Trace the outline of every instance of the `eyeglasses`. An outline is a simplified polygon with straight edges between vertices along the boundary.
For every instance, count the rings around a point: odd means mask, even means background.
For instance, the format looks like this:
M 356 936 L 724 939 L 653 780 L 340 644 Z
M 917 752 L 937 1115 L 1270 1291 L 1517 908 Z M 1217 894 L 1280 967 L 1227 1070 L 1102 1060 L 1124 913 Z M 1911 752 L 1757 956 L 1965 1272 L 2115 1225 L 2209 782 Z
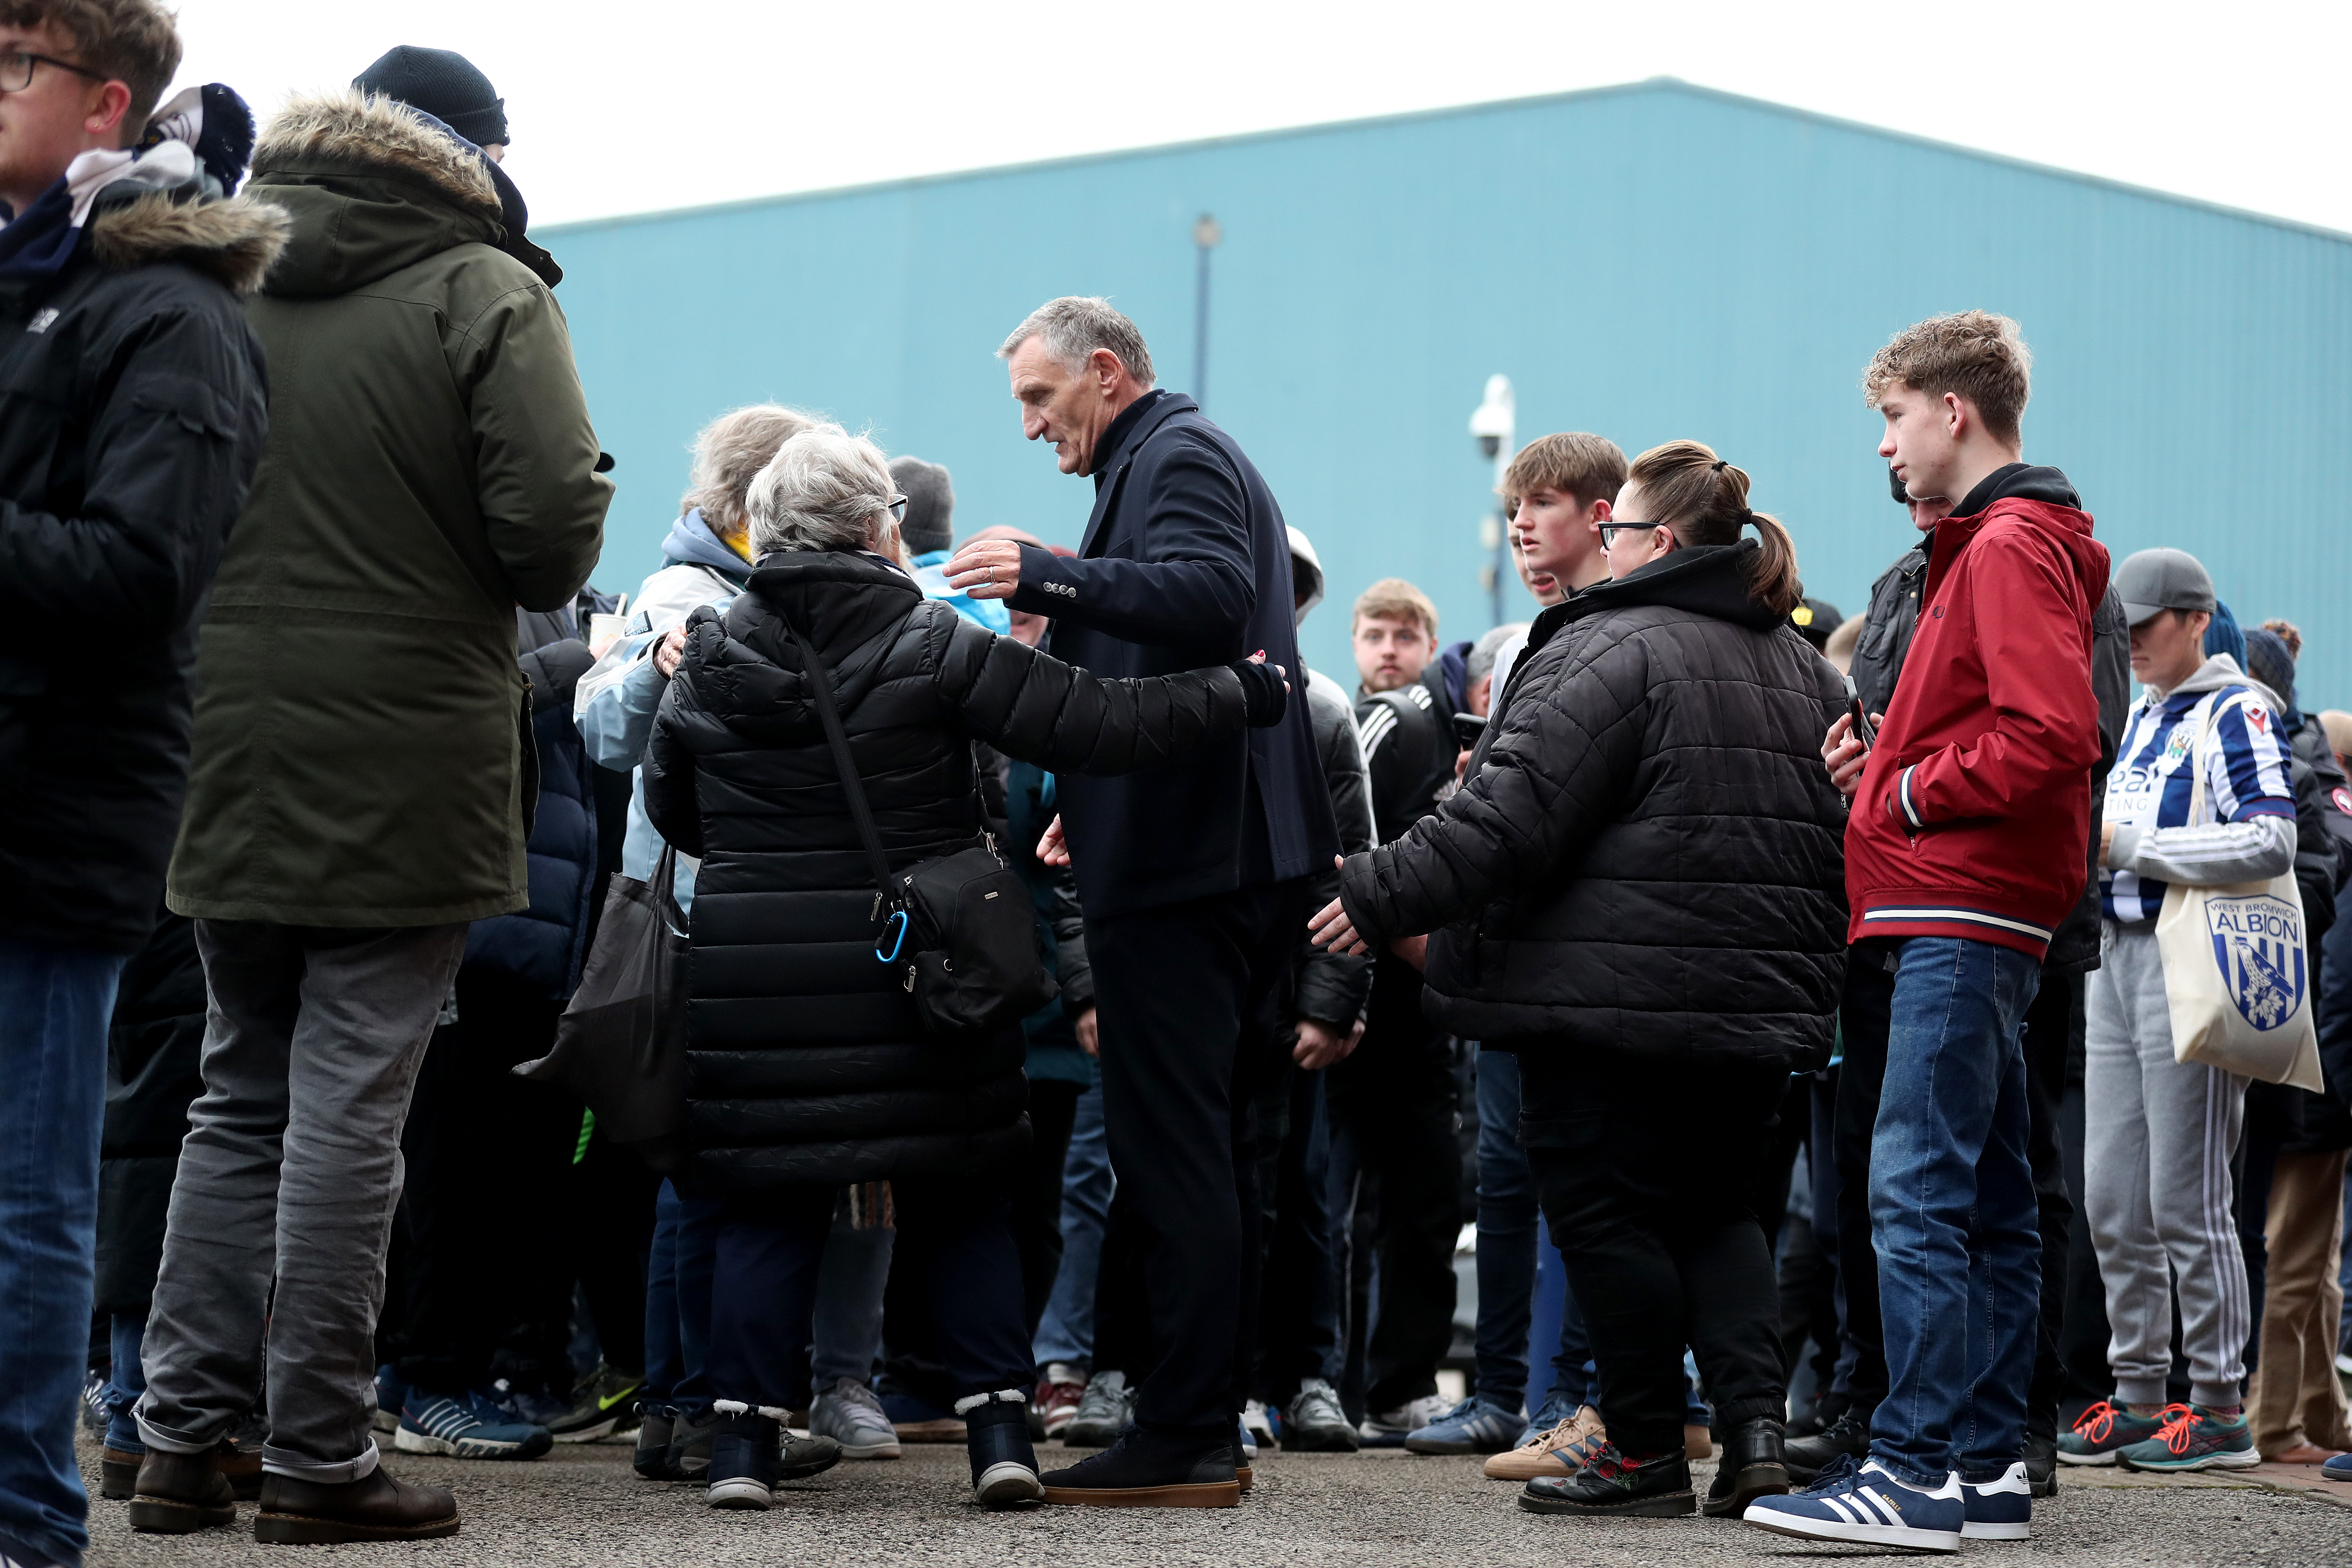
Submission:
M 902 493 L 887 503 L 887 509 L 896 521 L 903 525 L 904 519 L 909 498 Z
M 1672 526 L 1666 524 L 1653 522 L 1611 522 L 1596 524 L 1604 553 L 1612 548 L 1615 536 L 1620 532 L 1634 530 L 1647 530 Z
M 37 65 L 47 64 L 100 83 L 111 79 L 104 74 L 57 58 L 17 49 L 0 50 L 0 93 L 12 93 L 25 91 L 31 84 Z

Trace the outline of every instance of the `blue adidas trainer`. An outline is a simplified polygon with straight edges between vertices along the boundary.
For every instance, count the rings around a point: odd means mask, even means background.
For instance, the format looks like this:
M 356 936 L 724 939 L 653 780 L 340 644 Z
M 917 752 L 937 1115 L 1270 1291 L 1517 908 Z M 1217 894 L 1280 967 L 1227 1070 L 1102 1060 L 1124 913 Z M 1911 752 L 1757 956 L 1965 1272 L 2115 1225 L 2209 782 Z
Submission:
M 1744 1511 L 1743 1521 L 1766 1531 L 1801 1539 L 1904 1548 L 1922 1552 L 1950 1553 L 1959 1552 L 1967 1511 L 1964 1489 L 1956 1473 L 1931 1492 L 1897 1480 L 1874 1458 L 1856 1468 L 1850 1455 L 1844 1457 L 1802 1492 L 1759 1498 Z
M 1965 1539 L 2022 1540 L 2030 1538 L 2032 1488 L 2025 1464 L 2019 1460 L 1996 1480 L 1981 1483 L 1962 1482 L 1965 1513 L 1962 1534 Z

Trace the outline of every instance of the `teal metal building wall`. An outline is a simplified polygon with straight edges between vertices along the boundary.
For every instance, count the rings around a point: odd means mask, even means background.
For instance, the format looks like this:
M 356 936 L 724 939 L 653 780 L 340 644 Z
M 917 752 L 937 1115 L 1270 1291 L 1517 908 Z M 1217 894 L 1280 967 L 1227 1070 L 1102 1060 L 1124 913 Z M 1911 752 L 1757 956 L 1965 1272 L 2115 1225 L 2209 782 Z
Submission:
M 1491 478 L 1465 430 L 1488 374 L 1513 378 L 1521 440 L 1561 428 L 1601 431 L 1632 452 L 1678 436 L 1702 438 L 1755 475 L 1754 502 L 1792 526 L 1809 588 L 1850 613 L 1910 536 L 1874 452 L 1881 421 L 1861 405 L 1859 373 L 1889 334 L 1926 314 L 1979 306 L 2019 319 L 2037 358 L 2025 449 L 2073 476 L 2111 552 L 2172 543 L 2198 553 L 2243 621 L 2283 614 L 2304 626 L 2305 706 L 2352 705 L 2346 447 L 2352 431 L 2352 237 L 1912 139 L 1666 80 L 1620 88 L 567 226 L 545 235 L 569 273 L 562 289 L 591 403 L 620 485 L 598 584 L 629 588 L 656 564 L 698 426 L 721 409 L 767 397 L 814 409 L 953 469 L 959 532 L 1003 522 L 1075 543 L 1092 494 L 1022 438 L 994 345 L 1036 303 L 1060 293 L 1108 294 L 1144 329 L 1165 386 L 1193 386 L 1195 217 L 1217 216 L 1207 407 L 1246 447 L 1327 564 L 1332 602 L 1307 624 L 1308 659 L 1347 679 L 1346 601 L 1377 576 L 1405 575 L 1436 599 L 1449 640 L 1489 624 L 1477 530 Z M 1534 607 L 1513 584 L 1508 616 Z

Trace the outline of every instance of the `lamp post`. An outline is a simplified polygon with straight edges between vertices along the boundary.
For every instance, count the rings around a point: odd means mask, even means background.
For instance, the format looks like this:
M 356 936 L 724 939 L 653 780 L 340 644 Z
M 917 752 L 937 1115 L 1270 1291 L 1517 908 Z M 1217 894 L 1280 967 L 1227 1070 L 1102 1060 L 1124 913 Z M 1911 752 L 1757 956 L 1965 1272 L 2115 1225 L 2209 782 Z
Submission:
M 1501 490 L 1504 475 L 1515 453 L 1515 397 L 1510 379 L 1499 374 L 1488 377 L 1482 403 L 1471 416 L 1468 426 L 1483 455 L 1493 462 L 1496 510 L 1481 520 L 1481 543 L 1492 555 L 1492 560 L 1481 568 L 1481 580 L 1490 597 L 1490 626 L 1504 623 L 1504 585 L 1508 565 L 1507 537 L 1507 521 L 1502 510 Z
M 1211 253 L 1222 241 L 1222 227 L 1212 215 L 1203 212 L 1193 226 L 1192 236 L 1197 256 L 1194 402 L 1205 412 L 1208 359 L 1211 276 Z

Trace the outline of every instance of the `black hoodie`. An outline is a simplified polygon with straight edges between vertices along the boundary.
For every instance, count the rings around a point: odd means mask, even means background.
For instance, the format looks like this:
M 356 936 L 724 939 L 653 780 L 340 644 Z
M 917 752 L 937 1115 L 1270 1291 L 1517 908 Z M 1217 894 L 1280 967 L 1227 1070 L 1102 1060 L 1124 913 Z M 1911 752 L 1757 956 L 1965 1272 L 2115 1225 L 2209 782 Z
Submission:
M 1746 575 L 1758 545 L 1685 548 L 1624 578 L 1589 588 L 1538 617 L 1459 791 L 1396 843 L 1346 862 L 1342 899 L 1358 930 L 1374 942 L 1432 931 L 1424 1007 L 1449 1029 L 1494 1047 L 1605 1053 L 1658 1062 L 1706 1062 L 1805 1069 L 1827 1060 L 1844 970 L 1843 808 L 1820 762 L 1821 734 L 1843 704 L 1837 676 L 1780 615 L 1748 596 Z

